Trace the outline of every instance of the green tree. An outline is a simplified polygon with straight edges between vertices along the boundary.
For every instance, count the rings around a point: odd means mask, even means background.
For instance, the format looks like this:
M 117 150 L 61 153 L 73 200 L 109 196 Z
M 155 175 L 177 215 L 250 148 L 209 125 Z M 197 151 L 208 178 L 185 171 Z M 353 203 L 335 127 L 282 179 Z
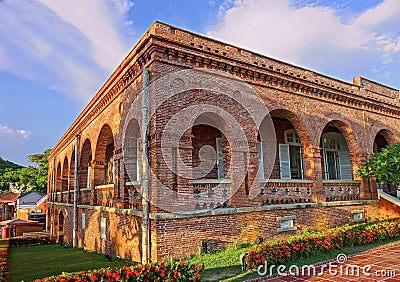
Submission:
M 36 175 L 34 183 L 35 190 L 39 192 L 46 193 L 46 188 L 48 180 L 48 161 L 47 159 L 52 149 L 48 149 L 43 152 L 44 153 L 29 155 L 28 157 L 28 161 L 37 165 Z
M 48 163 L 47 158 L 51 151 L 51 149 L 46 149 L 43 153 L 30 155 L 28 157 L 28 161 L 36 165 L 34 166 L 22 167 L 14 164 L 10 162 L 0 159 L 0 190 L 7 190 L 11 187 L 17 189 L 22 193 L 32 190 L 42 193 L 46 193 L 46 189 L 48 178 Z M 1 168 L 1 164 L 5 164 L 5 168 Z
M 365 164 L 361 166 L 357 174 L 362 177 L 366 179 L 372 177 L 376 177 L 380 183 L 386 184 L 390 184 L 396 186 L 400 185 L 400 143 L 398 143 L 387 147 L 383 149 L 378 153 L 370 157 Z
M 10 184 L 15 183 L 19 183 L 19 172 L 18 174 L 19 169 L 11 168 L 5 168 L 0 174 L 0 190 L 5 191 L 6 191 L 10 188 Z

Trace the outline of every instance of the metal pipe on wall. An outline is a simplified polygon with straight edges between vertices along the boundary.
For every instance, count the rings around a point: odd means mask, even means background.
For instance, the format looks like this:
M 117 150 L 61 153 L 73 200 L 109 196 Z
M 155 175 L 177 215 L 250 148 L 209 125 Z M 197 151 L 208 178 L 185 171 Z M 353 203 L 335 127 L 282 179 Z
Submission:
M 80 136 L 78 133 L 75 138 L 75 142 L 74 167 L 74 183 L 73 204 L 73 236 L 72 241 L 73 247 L 77 247 L 77 199 L 78 179 L 78 157 Z
M 142 166 L 142 176 L 141 180 L 142 188 L 142 210 L 143 208 L 142 217 L 142 264 L 149 262 L 150 258 L 149 241 L 149 208 L 148 193 L 149 187 L 148 182 L 148 148 L 147 127 L 148 123 L 147 116 L 148 109 L 147 98 L 147 87 L 149 83 L 149 69 L 145 68 L 142 73 L 142 121 L 141 126 L 142 136 L 142 156 L 141 160 Z

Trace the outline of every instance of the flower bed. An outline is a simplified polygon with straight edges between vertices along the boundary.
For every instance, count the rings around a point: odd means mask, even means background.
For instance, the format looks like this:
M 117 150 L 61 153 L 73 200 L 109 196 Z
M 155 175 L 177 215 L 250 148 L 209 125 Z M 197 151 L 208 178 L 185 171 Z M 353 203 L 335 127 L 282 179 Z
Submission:
M 30 246 L 43 245 L 52 244 L 56 243 L 56 242 L 55 238 L 48 236 L 31 236 L 29 237 L 14 237 L 9 239 L 10 245 L 10 247 L 19 247 Z
M 58 281 L 62 282 L 73 281 L 86 281 L 90 282 L 101 281 L 168 281 L 172 282 L 189 281 L 200 281 L 201 277 L 200 271 L 205 268 L 204 266 L 196 265 L 189 265 L 182 261 L 181 262 L 171 263 L 150 263 L 145 265 L 125 266 L 121 268 L 104 268 L 99 270 L 83 271 L 76 273 L 66 273 L 56 276 L 47 277 L 34 281 L 37 282 L 43 282 Z
M 7 261 L 9 246 L 9 240 L 7 239 L 5 240 L 0 240 L 0 281 L 6 281 L 6 279 L 8 275 L 8 261 Z
M 292 257 L 307 257 L 319 254 L 334 249 L 339 249 L 343 247 L 364 245 L 379 240 L 384 240 L 400 236 L 400 218 L 390 220 L 375 222 L 370 222 L 351 226 L 347 225 L 326 230 L 321 232 L 307 233 L 290 237 L 289 238 L 276 241 L 270 241 L 256 246 L 248 251 L 245 260 L 246 265 L 248 269 L 255 269 L 260 265 L 265 265 L 265 261 L 269 265 L 276 264 L 274 265 L 286 263 Z

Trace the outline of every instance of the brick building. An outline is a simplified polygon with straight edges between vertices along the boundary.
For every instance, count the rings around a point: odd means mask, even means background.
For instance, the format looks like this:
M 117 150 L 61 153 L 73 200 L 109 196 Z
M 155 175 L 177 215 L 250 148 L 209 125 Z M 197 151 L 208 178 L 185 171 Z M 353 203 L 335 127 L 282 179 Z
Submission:
M 252 242 L 261 237 L 265 240 L 294 234 L 305 228 L 321 229 L 379 215 L 379 203 L 375 182 L 358 179 L 355 173 L 366 158 L 387 145 L 400 141 L 400 110 L 399 91 L 361 77 L 355 77 L 351 84 L 162 23 L 156 21 L 143 36 L 58 142 L 49 156 L 49 176 L 47 214 L 47 227 L 52 234 L 69 244 L 135 261 L 159 260 L 192 256 L 200 251 L 214 251 L 236 242 Z

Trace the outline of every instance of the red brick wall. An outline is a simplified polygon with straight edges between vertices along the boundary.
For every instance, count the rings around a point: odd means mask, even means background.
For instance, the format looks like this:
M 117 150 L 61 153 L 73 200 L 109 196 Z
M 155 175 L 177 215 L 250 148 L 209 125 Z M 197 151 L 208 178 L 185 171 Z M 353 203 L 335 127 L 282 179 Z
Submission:
M 247 243 L 254 242 L 257 238 L 261 237 L 265 240 L 277 239 L 286 236 L 295 234 L 306 228 L 310 228 L 313 230 L 322 230 L 327 228 L 349 223 L 352 217 L 351 210 L 365 209 L 365 217 L 374 217 L 379 215 L 379 203 L 365 205 L 326 207 L 298 209 L 289 209 L 241 213 L 229 215 L 208 216 L 188 219 L 182 219 L 158 221 L 152 223 L 152 230 L 156 232 L 157 252 L 153 251 L 153 255 L 162 260 L 166 260 L 171 257 L 175 258 L 190 257 L 198 253 L 202 240 L 211 241 L 211 246 L 210 251 L 215 251 L 234 243 Z M 296 216 L 295 225 L 300 231 L 294 231 L 278 233 L 279 224 L 277 217 L 292 215 Z
M 108 253 L 114 257 L 117 256 L 127 260 L 141 262 L 141 218 L 132 215 L 120 214 L 113 212 L 102 211 L 82 208 L 78 208 L 77 235 L 77 246 L 85 249 L 102 253 Z M 72 220 L 73 212 L 72 207 L 64 207 L 60 208 L 56 207 L 54 212 L 57 214 L 61 211 L 68 214 L 64 219 L 64 242 L 69 245 L 72 245 Z M 106 217 L 106 240 L 101 240 L 101 218 Z M 54 221 L 54 234 L 58 235 L 58 221 Z M 85 213 L 85 228 L 82 230 L 82 213 Z
M 283 130 L 294 127 L 302 141 L 305 178 L 313 180 L 313 199 L 324 200 L 321 196 L 322 180 L 320 145 L 321 134 L 329 125 L 343 134 L 348 144 L 354 171 L 372 154 L 374 140 L 379 132 L 391 144 L 400 140 L 399 103 L 396 90 L 360 78 L 356 79 L 354 85 L 272 59 L 226 44 L 159 23 L 155 23 L 114 73 L 56 145 L 49 158 L 49 178 L 48 193 L 61 190 L 61 178 L 70 183 L 64 183 L 70 190 L 73 186 L 73 156 L 76 135 L 80 134 L 78 166 L 80 188 L 86 188 L 87 163 L 91 154 L 93 169 L 91 177 L 92 186 L 104 183 L 104 154 L 109 137 L 112 136 L 114 143 L 114 187 L 107 205 L 114 208 L 141 209 L 140 198 L 133 203 L 132 196 L 133 186 L 126 186 L 125 182 L 129 180 L 123 158 L 124 126 L 131 107 L 142 90 L 141 72 L 147 67 L 150 71 L 150 84 L 175 71 L 194 68 L 210 71 L 222 80 L 228 76 L 232 84 L 241 81 L 246 82 L 261 98 L 267 109 L 273 116 L 277 143 L 283 142 Z M 196 253 L 201 240 L 212 240 L 212 248 L 216 249 L 234 242 L 251 242 L 259 236 L 274 238 L 289 234 L 276 234 L 276 216 L 293 214 L 297 216 L 296 224 L 302 228 L 308 227 L 321 229 L 345 222 L 352 206 L 316 208 L 257 212 L 178 220 L 152 221 L 150 229 L 152 255 L 156 259 L 165 259 L 170 255 L 174 257 L 186 257 Z M 230 200 L 230 207 L 259 206 L 263 204 L 260 196 L 249 200 L 248 189 L 254 181 L 257 187 L 257 128 L 242 105 L 226 95 L 221 94 L 214 84 L 210 89 L 196 89 L 181 92 L 163 103 L 151 118 L 148 130 L 149 138 L 149 153 L 151 170 L 164 185 L 185 193 L 193 193 L 191 179 L 173 175 L 162 156 L 160 136 L 171 117 L 180 111 L 200 103 L 211 105 L 227 112 L 242 126 L 249 143 L 249 162 L 247 178 Z M 136 261 L 140 260 L 140 217 L 92 209 L 80 209 L 78 223 L 78 244 L 89 249 L 113 254 Z M 49 214 L 53 222 L 53 234 L 57 235 L 57 226 L 60 209 L 65 215 L 64 228 L 64 240 L 70 244 L 72 236 L 71 196 L 55 200 L 53 195 L 47 204 L 50 209 L 54 202 L 70 203 L 68 207 L 55 204 Z M 196 164 L 196 152 L 192 156 L 191 131 L 187 130 L 179 143 L 179 154 L 183 156 L 186 165 Z M 230 178 L 240 171 L 242 164 L 226 163 L 226 177 Z M 107 240 L 100 240 L 100 217 L 107 217 Z M 101 192 L 91 189 L 89 203 L 94 206 L 98 204 L 96 195 Z M 374 204 L 364 207 L 372 217 L 378 211 L 378 207 Z M 87 223 L 85 231 L 80 229 L 82 210 L 86 213 Z M 279 163 L 276 159 L 271 178 L 279 178 Z M 360 195 L 365 199 L 371 199 L 371 191 L 365 191 L 362 185 Z M 133 117 L 140 121 L 141 107 L 133 110 Z M 151 205 L 151 213 L 163 212 L 157 206 Z M 227 121 L 220 120 L 221 125 L 229 130 L 231 126 Z M 84 203 L 79 192 L 78 204 Z M 231 151 L 227 150 L 225 158 L 229 159 Z M 90 141 L 90 146 L 83 146 L 86 140 Z M 164 202 L 165 198 L 161 196 L 157 200 Z M 245 100 L 249 93 L 242 93 Z M 154 191 L 159 187 L 153 182 Z M 191 80 L 195 81 L 200 79 L 195 76 Z M 135 189 L 140 190 L 139 184 Z

